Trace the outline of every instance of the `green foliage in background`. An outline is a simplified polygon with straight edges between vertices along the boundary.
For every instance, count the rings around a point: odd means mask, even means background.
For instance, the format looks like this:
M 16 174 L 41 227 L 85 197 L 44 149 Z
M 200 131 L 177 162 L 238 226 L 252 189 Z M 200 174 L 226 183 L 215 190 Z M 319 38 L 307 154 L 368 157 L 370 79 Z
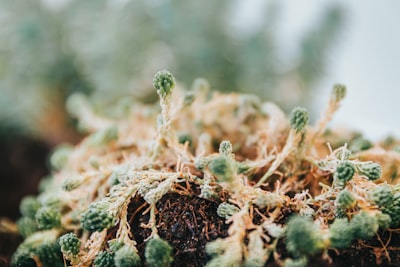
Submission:
M 114 102 L 122 95 L 128 94 L 145 102 L 157 99 L 148 81 L 154 72 L 163 67 L 173 71 L 187 87 L 199 75 L 207 79 L 218 90 L 238 91 L 255 93 L 263 98 L 277 101 L 286 108 L 295 103 L 310 107 L 310 92 L 314 90 L 316 84 L 323 76 L 327 64 L 327 54 L 337 38 L 343 23 L 343 11 L 337 6 L 331 6 L 303 36 L 299 48 L 299 57 L 289 61 L 294 63 L 284 65 L 276 30 L 279 25 L 280 5 L 274 2 L 267 2 L 260 6 L 262 18 L 257 25 L 247 30 L 237 29 L 240 1 L 189 1 L 185 0 L 155 1 L 69 0 L 56 5 L 57 1 L 24 0 L 0 0 L 0 106 L 0 125 L 10 125 L 9 121 L 33 133 L 48 122 L 38 124 L 36 120 L 54 113 L 49 111 L 56 107 L 63 109 L 65 98 L 73 92 L 94 93 L 93 99 L 100 109 Z M 48 132 L 42 131 L 38 134 L 46 140 Z

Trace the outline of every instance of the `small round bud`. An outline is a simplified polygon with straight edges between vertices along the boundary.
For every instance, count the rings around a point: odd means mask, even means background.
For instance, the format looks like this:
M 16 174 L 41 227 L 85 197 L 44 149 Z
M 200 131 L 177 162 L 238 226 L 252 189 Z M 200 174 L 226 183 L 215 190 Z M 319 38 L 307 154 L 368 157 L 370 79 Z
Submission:
M 355 167 L 353 165 L 350 161 L 342 161 L 337 165 L 336 170 L 334 175 L 334 179 L 340 183 L 343 184 L 348 181 L 351 180 L 354 175 L 355 171 Z
M 335 84 L 332 91 L 332 96 L 335 102 L 338 102 L 345 98 L 347 89 L 346 90 L 346 86 L 342 84 Z
M 287 250 L 295 256 L 304 255 L 313 255 L 319 252 L 323 249 L 323 241 L 321 236 L 312 221 L 309 217 L 293 216 L 289 221 L 287 225 L 286 236 L 286 244 Z
M 181 144 L 185 144 L 187 141 L 189 146 L 193 143 L 192 136 L 189 134 L 191 133 L 179 133 L 178 136 L 178 142 Z
M 376 185 L 373 189 L 372 188 L 369 192 L 369 199 L 374 203 L 379 206 L 383 207 L 387 207 L 391 205 L 394 197 L 390 185 L 386 184 Z
M 368 140 L 361 137 L 354 139 L 350 144 L 349 148 L 353 153 L 357 153 L 358 152 L 367 150 L 373 147 L 373 144 Z
M 138 267 L 142 266 L 141 259 L 134 248 L 132 246 L 124 245 L 124 246 L 115 252 L 114 260 L 115 264 L 116 267 Z
M 15 253 L 13 255 L 11 261 L 11 266 L 14 267 L 35 267 L 37 266 L 35 262 L 31 257 L 30 255 L 30 251 L 21 247 L 19 247 Z
M 40 202 L 38 201 L 36 197 L 32 196 L 26 196 L 21 200 L 19 208 L 22 215 L 27 217 L 34 218 L 37 211 L 41 206 Z
M 80 177 L 70 177 L 65 180 L 61 186 L 62 190 L 68 192 L 72 191 L 76 189 L 83 183 L 83 179 Z
M 379 226 L 378 221 L 376 217 L 371 215 L 364 211 L 361 211 L 361 212 L 357 214 L 352 218 L 351 225 L 353 228 L 354 234 L 356 239 L 369 239 L 373 237 L 378 230 Z
M 348 221 L 347 218 L 336 218 L 334 222 L 331 225 L 329 229 L 329 233 L 331 245 L 334 248 L 346 248 L 350 246 L 354 239 L 354 233 L 353 228 Z
M 63 267 L 64 267 L 64 264 L 62 255 L 60 247 L 58 243 L 57 242 L 53 242 L 51 243 L 46 243 L 42 244 L 36 248 L 34 252 L 38 257 L 42 265 L 42 266 Z
M 346 189 L 344 189 L 337 195 L 336 204 L 339 208 L 344 209 L 352 208 L 356 204 L 356 200 L 354 196 L 351 192 Z
M 211 173 L 216 177 L 219 182 L 228 182 L 232 181 L 234 174 L 234 162 L 232 162 L 232 159 L 224 155 L 220 155 L 213 158 L 209 161 L 208 167 Z
M 93 146 L 99 146 L 108 144 L 113 141 L 116 141 L 118 138 L 118 129 L 115 125 L 110 127 L 106 128 L 96 132 L 89 136 L 88 139 L 89 144 Z
M 391 218 L 391 227 L 394 228 L 398 228 L 400 225 L 400 192 L 394 194 L 392 203 L 388 206 L 387 207 L 383 207 L 382 211 L 386 214 L 388 214 Z
M 219 149 L 219 153 L 222 155 L 230 156 L 232 154 L 233 150 L 233 149 L 232 145 L 230 141 L 222 141 L 220 144 Z
M 168 71 L 167 70 L 163 70 L 156 73 L 153 80 L 153 85 L 156 90 L 157 88 L 157 92 L 162 99 L 166 99 L 169 98 L 172 93 L 172 88 L 174 87 L 175 83 L 175 79 L 172 74 Z
M 241 210 L 237 207 L 231 204 L 225 202 L 221 202 L 223 203 L 220 203 L 217 209 L 217 215 L 221 217 L 227 219 L 236 213 L 240 211 Z
M 101 251 L 96 257 L 93 263 L 94 265 L 94 267 L 115 267 L 114 260 L 114 254 L 110 252 L 106 251 Z
M 79 251 L 80 251 L 81 241 L 73 232 L 65 234 L 59 238 L 59 244 L 63 253 L 69 257 L 72 257 L 78 255 Z
M 296 133 L 303 131 L 308 123 L 309 119 L 309 115 L 308 111 L 304 108 L 300 107 L 297 107 L 293 109 L 290 116 L 290 124 L 292 129 L 296 131 Z
M 72 146 L 68 144 L 61 144 L 63 145 L 59 145 L 53 152 L 50 157 L 50 163 L 52 167 L 56 170 L 60 170 L 61 169 L 64 167 L 68 160 L 68 158 L 73 150 L 73 146 Z
M 377 213 L 376 215 L 377 221 L 378 219 L 379 228 L 382 229 L 388 229 L 390 226 L 392 221 L 390 215 L 383 213 Z
M 208 164 L 210 160 L 208 159 L 210 158 L 204 157 L 200 157 L 195 160 L 195 167 L 199 170 L 204 170 L 204 169 Z
M 103 201 L 91 203 L 86 211 L 82 215 L 81 221 L 83 229 L 92 232 L 101 231 L 114 225 L 115 220 L 113 216 L 109 213 L 108 209 L 109 207 L 109 203 Z
M 195 98 L 195 96 L 193 92 L 186 92 L 184 96 L 183 102 L 184 106 L 189 106 L 194 102 Z
M 36 221 L 39 228 L 47 230 L 61 226 L 61 216 L 60 212 L 52 207 L 44 206 L 46 207 L 41 207 L 37 212 L 35 216 Z
M 163 267 L 168 266 L 172 263 L 173 259 L 171 255 L 173 249 L 168 243 L 168 242 L 158 237 L 155 237 L 148 241 L 145 248 L 145 257 L 147 265 L 147 266 L 152 267 Z
M 27 217 L 22 217 L 18 219 L 16 223 L 17 225 L 18 231 L 23 238 L 25 238 L 38 231 L 38 227 L 36 222 L 33 218 Z
M 116 252 L 117 251 L 124 246 L 124 242 L 122 240 L 114 239 L 109 241 L 108 240 L 109 248 L 112 252 Z
M 359 174 L 366 176 L 368 179 L 369 180 L 374 181 L 380 178 L 382 174 L 382 168 L 380 164 L 373 162 L 365 162 L 358 166 L 358 170 Z

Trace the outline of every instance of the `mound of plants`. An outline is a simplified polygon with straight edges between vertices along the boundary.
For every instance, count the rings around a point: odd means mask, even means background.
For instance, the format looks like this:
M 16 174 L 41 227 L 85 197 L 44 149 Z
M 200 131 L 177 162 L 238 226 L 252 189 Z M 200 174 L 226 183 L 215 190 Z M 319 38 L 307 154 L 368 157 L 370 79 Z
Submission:
M 146 105 L 122 100 L 110 111 L 102 112 L 90 106 L 90 100 L 79 94 L 74 94 L 68 99 L 67 110 L 78 119 L 79 128 L 87 132 L 87 137 L 76 146 L 63 145 L 54 151 L 50 159 L 53 170 L 51 177 L 42 181 L 39 195 L 25 197 L 19 206 L 22 216 L 17 222 L 19 232 L 25 239 L 13 256 L 12 266 L 89 266 L 104 267 L 147 266 L 151 267 L 174 266 L 344 266 L 345 262 L 359 266 L 398 266 L 400 262 L 399 250 L 400 202 L 399 170 L 400 164 L 399 141 L 389 138 L 381 142 L 372 143 L 354 131 L 327 127 L 346 94 L 346 86 L 335 84 L 325 109 L 318 120 L 310 126 L 308 110 L 297 106 L 287 115 L 274 103 L 261 101 L 256 95 L 212 92 L 208 82 L 202 79 L 195 80 L 191 90 L 184 90 L 177 85 L 172 74 L 164 70 L 155 75 L 153 83 L 159 97 L 159 105 Z

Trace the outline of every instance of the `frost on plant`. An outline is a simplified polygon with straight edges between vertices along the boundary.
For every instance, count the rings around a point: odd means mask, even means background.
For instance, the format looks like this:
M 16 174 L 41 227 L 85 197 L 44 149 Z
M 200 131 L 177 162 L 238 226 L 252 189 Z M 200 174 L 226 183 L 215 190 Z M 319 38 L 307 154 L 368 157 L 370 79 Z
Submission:
M 161 101 L 155 105 L 135 103 L 123 116 L 108 117 L 106 112 L 96 111 L 81 96 L 73 95 L 67 104 L 82 126 L 91 133 L 75 147 L 63 145 L 54 152 L 50 160 L 53 168 L 52 179 L 47 181 L 38 197 L 28 196 L 20 203 L 21 216 L 17 223 L 18 230 L 25 239 L 13 256 L 13 266 L 64 266 L 64 261 L 67 266 L 172 266 L 186 263 L 183 254 L 201 258 L 192 260 L 207 266 L 265 266 L 266 262 L 275 262 L 282 266 L 306 266 L 311 258 L 333 249 L 344 249 L 361 240 L 373 239 L 382 231 L 388 230 L 395 235 L 394 229 L 400 227 L 400 188 L 398 184 L 400 169 L 400 154 L 393 151 L 398 144 L 394 141 L 389 145 L 369 144 L 360 137 L 343 135 L 340 131 L 328 128 L 328 124 L 345 96 L 347 87 L 338 84 L 334 86 L 326 108 L 315 124 L 310 124 L 308 110 L 297 107 L 288 115 L 272 103 L 260 101 L 256 96 L 210 92 L 208 83 L 202 79 L 196 81 L 190 94 L 184 92 L 170 72 L 163 70 L 154 75 L 154 87 Z M 168 217 L 171 211 L 178 211 L 174 216 Z

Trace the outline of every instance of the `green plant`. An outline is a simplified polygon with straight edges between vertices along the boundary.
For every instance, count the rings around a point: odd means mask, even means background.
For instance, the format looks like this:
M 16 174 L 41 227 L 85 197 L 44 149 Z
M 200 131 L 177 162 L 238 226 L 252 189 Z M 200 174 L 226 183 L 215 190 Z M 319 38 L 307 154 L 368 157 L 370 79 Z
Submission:
M 59 238 L 59 244 L 61 248 L 62 253 L 71 257 L 78 255 L 79 251 L 80 251 L 81 241 L 74 233 L 69 233 L 65 234 Z
M 164 240 L 158 237 L 154 237 L 147 242 L 145 251 L 145 255 L 146 263 L 151 267 L 168 267 L 173 261 L 173 257 L 172 259 L 171 255 L 173 248 Z
M 296 216 L 291 218 L 287 224 L 286 237 L 286 246 L 288 251 L 297 257 L 302 256 L 313 255 L 321 251 L 325 248 L 324 240 L 318 230 L 313 224 L 312 219 L 305 217 Z
M 187 257 L 193 258 L 193 266 L 264 266 L 268 261 L 284 266 L 307 266 L 313 257 L 322 257 L 331 249 L 337 249 L 339 254 L 357 242 L 373 242 L 374 238 L 381 238 L 380 233 L 386 231 L 396 235 L 394 228 L 399 226 L 400 193 L 398 184 L 399 178 L 386 170 L 398 167 L 392 163 L 399 159 L 397 153 L 371 150 L 351 154 L 346 143 L 334 146 L 326 143 L 339 144 L 343 137 L 340 133 L 326 132 L 328 123 L 345 95 L 345 86 L 334 85 L 326 110 L 316 124 L 309 124 L 308 113 L 304 108 L 295 108 L 288 116 L 276 106 L 248 95 L 205 92 L 202 84 L 189 105 L 185 100 L 186 93 L 178 87 L 169 72 L 163 71 L 155 75 L 155 90 L 159 90 L 160 106 L 136 104 L 121 117 L 110 117 L 99 112 L 93 120 L 93 107 L 78 97 L 81 112 L 74 113 L 87 129 L 97 129 L 68 152 L 68 158 L 60 167 L 54 166 L 52 177 L 48 179 L 39 196 L 26 198 L 21 205 L 20 231 L 26 238 L 14 255 L 13 266 L 37 266 L 53 260 L 57 264 L 55 251 L 62 254 L 66 264 L 92 266 L 169 266 L 187 264 Z M 191 142 L 180 142 L 178 137 L 182 132 L 190 136 Z M 48 258 L 43 255 L 45 248 L 51 252 Z M 34 216 L 37 220 L 38 230 L 32 221 Z
M 95 231 L 102 231 L 103 229 L 111 227 L 114 223 L 115 219 L 108 210 L 110 206 L 110 204 L 104 201 L 100 202 L 91 203 L 86 211 L 81 215 L 81 221 L 83 229 L 94 232 Z
M 124 246 L 117 250 L 116 250 L 114 258 L 115 266 L 118 267 L 138 267 L 142 265 L 140 257 L 137 253 L 133 246 L 125 245 Z
M 95 258 L 93 263 L 95 267 L 115 267 L 114 258 L 114 253 L 113 253 L 106 251 L 102 251 Z
M 355 173 L 355 168 L 353 164 L 349 161 L 343 161 L 338 164 L 335 171 L 334 178 L 338 184 L 344 184 L 353 178 L 353 177 Z

